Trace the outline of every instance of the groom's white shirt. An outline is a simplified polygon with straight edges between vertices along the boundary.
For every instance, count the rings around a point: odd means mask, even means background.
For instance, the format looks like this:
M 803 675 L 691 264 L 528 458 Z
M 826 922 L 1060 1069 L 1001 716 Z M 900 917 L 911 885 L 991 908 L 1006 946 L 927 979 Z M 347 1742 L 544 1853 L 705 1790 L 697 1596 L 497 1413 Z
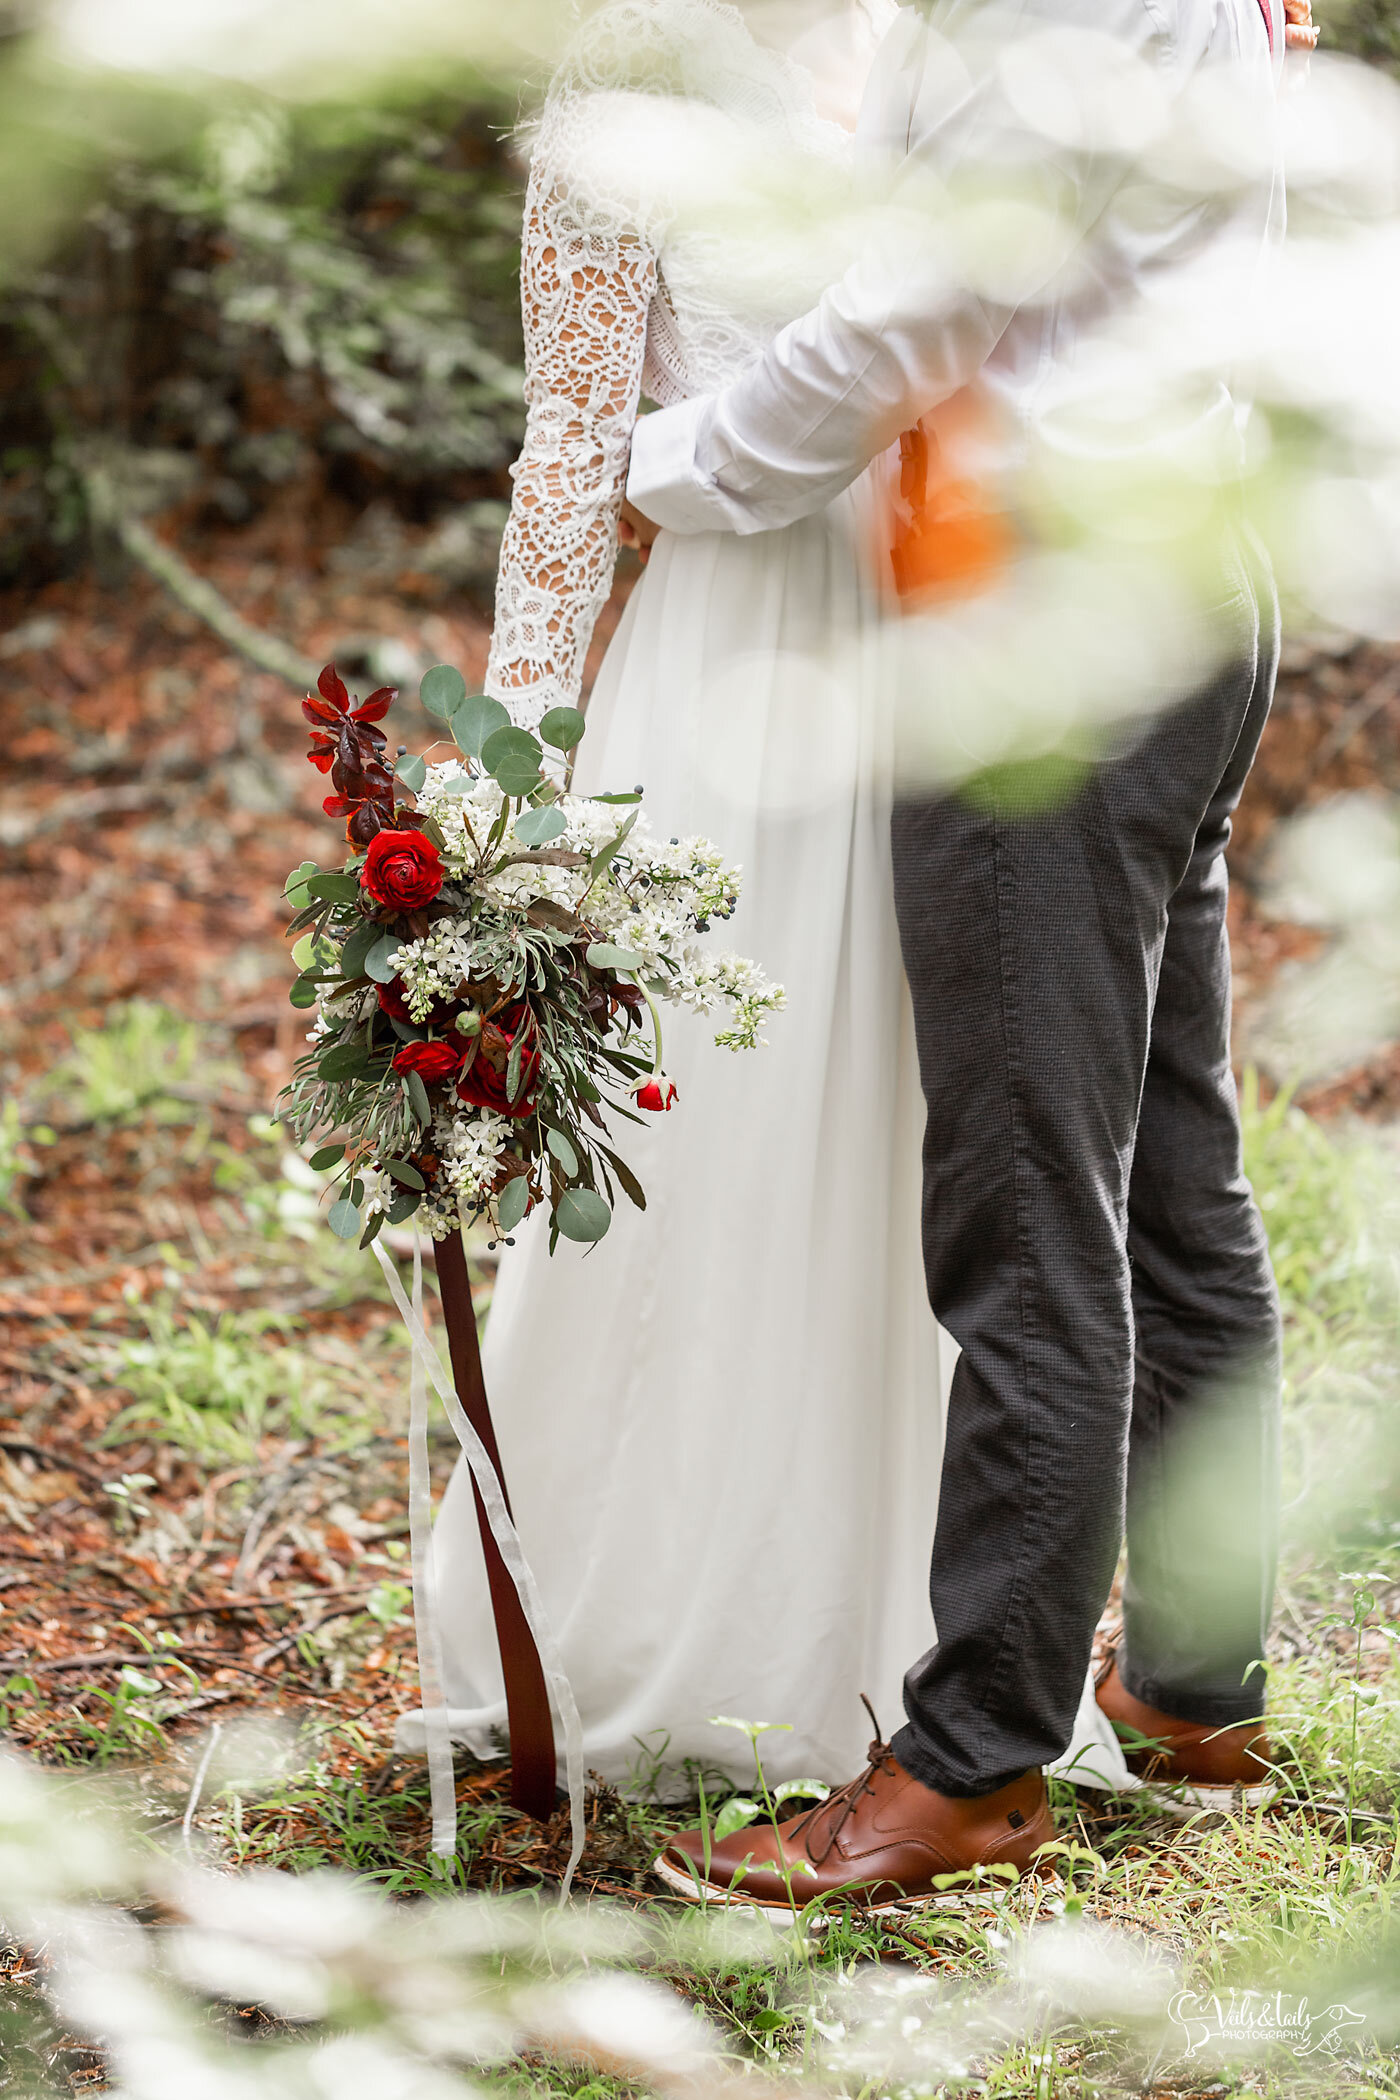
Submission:
M 723 390 L 640 418 L 634 435 L 627 495 L 642 512 L 667 530 L 753 532 L 781 527 L 828 504 L 914 420 L 975 380 L 1015 447 L 1062 390 L 1081 344 L 1105 318 L 1131 309 L 1171 316 L 1171 288 L 1194 272 L 1198 313 L 1203 263 L 1221 294 L 1245 297 L 1256 263 L 1282 222 L 1282 185 L 1257 134 L 1272 136 L 1277 70 L 1282 61 L 1282 0 L 1270 0 L 1278 31 L 1273 57 L 1259 0 L 941 0 L 932 22 L 905 6 L 877 55 L 862 107 L 859 141 L 898 173 L 888 207 L 877 215 L 868 250 L 812 311 L 783 330 L 746 374 Z M 1232 82 L 1218 121 L 1254 130 L 1250 152 L 1263 177 L 1193 192 L 1189 173 L 1178 184 L 1123 184 L 1125 157 L 1050 146 L 1024 122 L 1024 87 L 1054 62 L 1054 45 L 1031 40 L 1067 30 L 1108 37 L 1147 67 L 1171 99 L 1214 65 Z M 1049 191 L 1069 236 L 1068 262 L 1010 293 L 955 259 L 961 207 L 949 197 L 971 177 L 1013 196 L 1022 180 L 1031 202 Z M 1224 380 L 1194 392 L 1185 414 L 1234 438 L 1236 415 Z

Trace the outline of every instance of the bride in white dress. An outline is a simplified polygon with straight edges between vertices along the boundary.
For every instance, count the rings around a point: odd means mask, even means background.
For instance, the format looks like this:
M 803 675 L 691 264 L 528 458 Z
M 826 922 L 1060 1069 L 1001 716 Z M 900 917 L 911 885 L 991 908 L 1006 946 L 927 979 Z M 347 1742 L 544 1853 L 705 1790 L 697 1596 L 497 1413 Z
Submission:
M 645 1217 L 625 1205 L 594 1252 L 561 1241 L 553 1258 L 539 1217 L 501 1259 L 484 1363 L 516 1518 L 582 1712 L 586 1765 L 615 1782 L 688 1760 L 751 1778 L 748 1743 L 714 1716 L 787 1725 L 761 1742 L 768 1776 L 845 1780 L 865 1758 L 867 1692 L 887 1733 L 899 1723 L 901 1675 L 934 1640 L 927 1585 L 953 1347 L 927 1308 L 918 1235 L 923 1114 L 891 894 L 877 468 L 822 515 L 755 537 L 661 535 L 596 678 L 574 785 L 585 791 L 644 784 L 654 823 L 711 836 L 745 874 L 733 942 L 788 988 L 763 1050 L 733 1057 L 688 1013 L 666 1020 L 666 1058 L 679 1106 L 624 1142 L 649 1197 Z M 851 154 L 851 105 L 896 0 L 850 0 L 793 54 L 762 43 L 740 9 L 714 0 L 609 0 L 584 25 L 548 96 L 533 154 L 521 263 L 530 414 L 501 561 L 488 688 L 523 726 L 579 698 L 585 653 L 611 583 L 630 436 L 641 395 L 662 405 L 723 384 L 846 263 L 831 242 L 788 241 L 639 198 L 638 150 L 723 184 L 750 163 L 785 168 L 790 193 L 834 197 Z M 454 1736 L 487 1751 L 505 1713 L 468 1474 L 458 1469 L 436 1527 L 447 1693 Z M 1123 1764 L 1089 1697 L 1069 1756 L 1118 1782 Z

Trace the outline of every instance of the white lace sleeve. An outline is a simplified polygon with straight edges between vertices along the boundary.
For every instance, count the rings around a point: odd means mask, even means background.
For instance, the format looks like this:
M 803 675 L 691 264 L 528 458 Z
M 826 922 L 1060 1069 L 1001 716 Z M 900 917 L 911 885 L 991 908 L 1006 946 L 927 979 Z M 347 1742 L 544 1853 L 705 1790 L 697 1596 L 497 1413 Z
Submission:
M 586 654 L 597 617 L 609 594 L 616 556 L 616 531 L 641 381 L 649 310 L 658 277 L 652 245 L 573 165 L 572 149 L 589 127 L 574 93 L 564 93 L 546 111 L 528 189 L 522 248 L 522 304 L 525 330 L 527 426 L 498 570 L 495 621 L 486 685 L 520 725 L 532 729 L 551 707 L 577 704 Z

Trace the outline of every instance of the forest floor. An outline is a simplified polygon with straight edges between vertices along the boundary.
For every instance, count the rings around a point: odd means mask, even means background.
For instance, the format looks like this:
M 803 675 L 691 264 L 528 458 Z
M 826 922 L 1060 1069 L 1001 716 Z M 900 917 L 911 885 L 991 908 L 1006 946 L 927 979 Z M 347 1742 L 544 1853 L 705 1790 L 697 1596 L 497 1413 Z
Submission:
M 396 1716 L 417 1702 L 406 1546 L 405 1344 L 376 1267 L 318 1221 L 318 1179 L 290 1149 L 273 1116 L 305 1023 L 289 1006 L 283 878 L 327 839 L 294 694 L 236 660 L 145 577 L 114 570 L 0 601 L 0 731 L 12 764 L 0 805 L 0 917 L 8 936 L 0 1031 L 0 1735 L 74 1784 L 98 1775 L 153 1846 L 188 1826 L 217 1863 L 345 1867 L 399 1897 L 465 1887 L 543 1889 L 558 1881 L 568 1847 L 565 1810 L 544 1830 L 509 1810 L 502 1766 L 458 1761 L 462 1853 L 451 1877 L 430 1857 L 425 1771 L 392 1749 Z M 1286 1104 L 1249 1094 L 1251 1155 L 1289 1307 L 1293 1437 L 1365 1449 L 1367 1483 L 1290 1548 L 1275 1646 L 1279 1738 L 1292 1780 L 1281 1802 L 1261 1815 L 1200 1818 L 1062 1788 L 1061 1829 L 1084 1848 L 1065 1874 L 1091 1913 L 1159 1936 L 1208 1980 L 1362 1974 L 1400 1884 L 1395 1845 L 1400 1759 L 1392 1633 L 1400 1616 L 1400 1529 L 1386 1495 L 1394 1463 L 1380 1426 L 1394 1377 L 1394 1302 L 1353 1236 L 1384 1210 L 1400 1093 L 1400 1044 Z M 1244 1031 L 1283 973 L 1316 955 L 1324 937 L 1264 910 L 1263 882 L 1279 820 L 1342 790 L 1400 787 L 1400 656 L 1367 647 L 1336 655 L 1295 649 L 1237 829 L 1232 930 Z M 200 545 L 197 563 L 245 615 L 355 677 L 372 642 L 394 644 L 407 670 L 444 659 L 479 679 L 488 631 L 483 612 L 372 549 L 311 571 L 277 521 Z M 823 1961 L 892 1957 L 935 1973 L 984 1974 L 1013 1927 L 1068 1893 L 1056 1882 L 896 1926 L 849 1918 L 827 1935 Z M 580 1888 L 632 1906 L 667 1901 L 649 1869 L 656 1838 L 681 1813 L 596 1788 Z M 770 1969 L 728 1981 L 696 1972 L 684 1987 L 752 2066 L 784 2074 L 803 2024 L 788 1978 Z M 981 2090 L 1051 2096 L 1091 2091 L 1115 2075 L 1083 2040 L 1006 2053 Z M 1307 2074 L 1314 2091 L 1400 2091 L 1392 2027 L 1378 2013 L 1371 2038 Z M 24 2045 L 60 2092 L 105 2090 L 102 2057 L 54 2028 Z M 1251 2066 L 1157 2082 L 1162 2091 L 1272 2090 L 1298 2069 Z M 492 2076 L 561 2092 L 624 2092 L 627 2082 L 525 2061 Z M 236 1753 L 190 1793 L 213 1724 Z M 22 1949 L 9 1950 L 12 1996 L 34 1989 Z M 490 1256 L 475 1251 L 480 1314 L 490 1309 Z M 441 1487 L 456 1445 L 436 1438 L 433 1470 Z

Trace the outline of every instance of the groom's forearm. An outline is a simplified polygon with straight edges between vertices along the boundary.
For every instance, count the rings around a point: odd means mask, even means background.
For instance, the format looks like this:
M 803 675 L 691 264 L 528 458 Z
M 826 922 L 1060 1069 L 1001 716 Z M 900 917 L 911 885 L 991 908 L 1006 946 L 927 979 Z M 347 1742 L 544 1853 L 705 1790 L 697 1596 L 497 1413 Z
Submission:
M 825 295 L 818 308 L 784 330 L 750 370 L 724 390 L 646 416 L 635 428 L 627 493 L 630 502 L 659 526 L 683 533 L 719 530 L 743 534 L 775 529 L 824 508 L 921 415 L 962 387 L 984 363 L 1005 325 L 1007 314 L 906 265 L 883 282 L 872 268 L 858 269 Z

